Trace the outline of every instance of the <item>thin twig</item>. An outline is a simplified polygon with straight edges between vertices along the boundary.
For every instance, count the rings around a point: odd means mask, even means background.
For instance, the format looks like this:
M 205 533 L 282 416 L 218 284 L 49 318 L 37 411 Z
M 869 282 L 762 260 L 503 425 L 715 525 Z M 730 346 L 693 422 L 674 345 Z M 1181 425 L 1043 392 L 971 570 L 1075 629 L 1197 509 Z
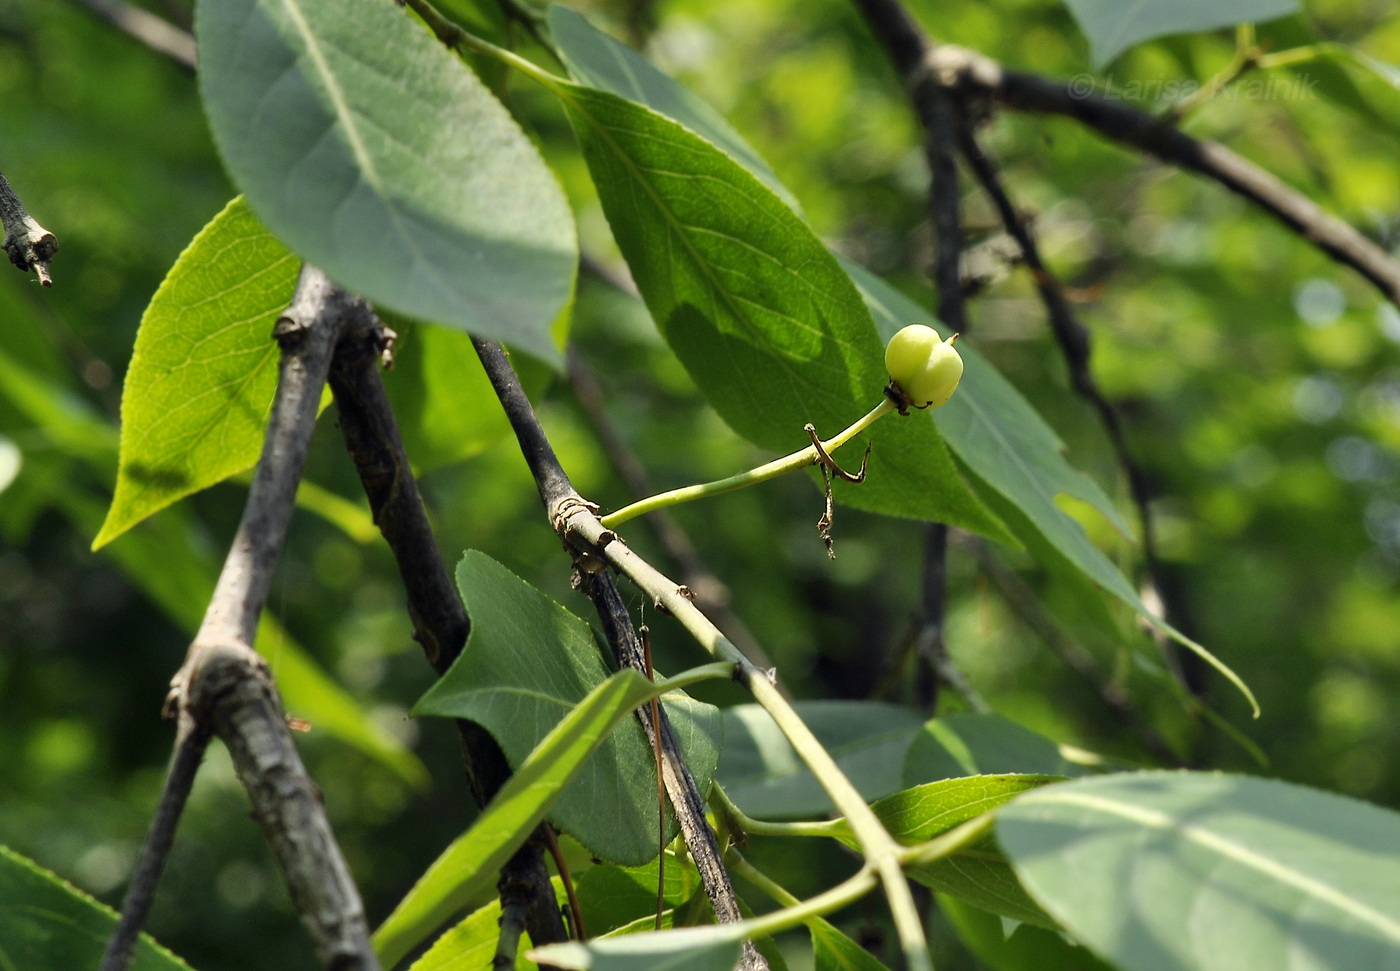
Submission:
M 169 855 L 178 823 L 212 733 L 207 724 L 199 724 L 192 718 L 182 714 L 172 757 L 156 812 L 129 885 L 119 920 L 107 943 L 98 971 L 120 971 L 129 965 L 141 930 L 149 916 L 164 864 Z
M 8 180 L 0 173 L 0 220 L 6 233 L 2 245 L 12 264 L 22 271 L 33 270 L 42 286 L 50 288 L 53 282 L 47 265 L 58 249 L 57 238 L 31 217 Z
M 855 0 L 871 29 L 889 53 L 902 77 L 913 87 L 927 82 L 955 92 L 962 103 L 993 102 L 1015 110 L 1067 116 L 1113 140 L 1138 149 L 1177 167 L 1196 172 L 1251 201 L 1339 263 L 1349 266 L 1364 276 L 1392 302 L 1400 306 L 1400 263 L 1376 243 L 1280 180 L 1217 142 L 1196 139 L 1125 102 L 1081 91 L 1064 82 L 1010 70 L 977 52 L 952 45 L 932 46 L 899 0 Z
M 414 633 L 432 667 L 441 675 L 457 660 L 466 642 L 470 625 L 461 597 L 439 550 L 380 372 L 381 357 L 388 351 L 393 334 L 380 324 L 342 339 L 336 350 L 329 378 L 336 402 L 340 428 L 368 499 L 375 522 L 394 555 L 408 602 Z M 543 856 L 549 836 L 547 822 L 502 867 L 502 886 L 513 888 L 514 897 L 526 901 L 526 928 L 533 942 L 544 944 L 567 939 Z M 511 773 L 504 754 L 490 733 L 476 723 L 458 719 L 456 723 L 473 799 L 483 808 L 492 799 Z
M 550 444 L 506 354 L 498 343 L 473 338 L 474 346 L 511 425 L 555 530 L 562 534 L 567 509 L 595 509 L 575 491 Z M 661 748 L 666 788 L 718 921 L 729 923 L 742 920 L 737 898 L 721 861 L 718 845 L 706 819 L 704 800 L 684 761 L 677 739 L 663 708 L 660 738 L 639 710 L 638 719 L 653 749 Z M 576 567 L 580 588 L 593 601 L 607 639 L 619 664 L 646 673 L 645 654 L 631 617 L 612 577 L 595 559 L 591 563 L 580 559 Z M 742 968 L 749 971 L 768 968 L 766 962 L 751 945 L 746 944 Z
M 194 36 L 151 12 L 122 0 L 76 0 L 79 4 L 116 27 L 153 51 L 170 59 L 192 73 L 196 70 L 197 48 Z
M 362 901 L 327 820 L 320 792 L 307 774 L 291 736 L 270 670 L 251 647 L 285 538 L 334 347 L 344 330 L 373 325 L 368 306 L 339 292 L 319 270 L 304 265 L 293 300 L 272 332 L 281 347 L 278 384 L 263 450 L 241 520 L 204 620 L 172 685 L 165 710 L 196 727 L 181 731 L 212 731 L 224 741 L 259 822 L 280 863 L 295 907 L 310 931 L 321 964 L 337 971 L 377 971 L 379 964 L 371 948 Z M 101 971 L 121 971 L 130 955 L 130 943 L 111 941 Z M 132 886 L 152 886 L 164 859 L 154 851 Z M 157 821 L 178 810 L 179 789 L 171 787 L 171 802 L 158 810 Z M 139 929 L 135 916 L 117 926 Z M 158 829 L 147 843 L 160 850 Z M 143 902 L 129 895 L 127 904 L 134 910 Z

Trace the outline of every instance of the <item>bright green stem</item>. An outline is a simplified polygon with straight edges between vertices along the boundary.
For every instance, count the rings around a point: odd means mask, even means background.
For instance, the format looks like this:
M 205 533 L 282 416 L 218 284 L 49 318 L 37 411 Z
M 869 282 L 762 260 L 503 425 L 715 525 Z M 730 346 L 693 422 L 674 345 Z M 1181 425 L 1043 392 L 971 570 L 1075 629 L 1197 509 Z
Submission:
M 1287 67 L 1316 60 L 1334 53 L 1340 46 L 1331 42 L 1319 43 L 1263 55 L 1258 58 L 1258 66 L 1262 69 L 1269 69 Z
M 947 857 L 976 843 L 992 832 L 994 828 L 995 818 L 992 813 L 985 813 L 954 828 L 934 839 L 905 849 L 903 855 L 904 865 L 926 865 Z
M 407 6 L 419 16 L 444 45 L 455 50 L 468 49 L 484 54 L 518 70 L 542 84 L 557 94 L 561 93 L 560 86 L 566 83 L 566 79 L 561 78 L 510 51 L 495 45 L 468 32 L 442 15 L 428 0 L 407 0 Z
M 780 822 L 757 820 L 748 816 L 734 804 L 717 782 L 711 785 L 709 800 L 717 816 L 727 816 L 744 834 L 755 835 L 837 838 L 854 835 L 843 818 L 815 821 Z
M 851 878 L 824 892 L 805 901 L 800 901 L 754 868 L 731 850 L 726 856 L 726 861 L 739 873 L 771 895 L 782 893 L 782 898 L 774 896 L 779 902 L 790 901 L 783 909 L 732 926 L 742 929 L 744 936 L 749 938 L 770 935 L 799 926 L 813 919 L 840 909 L 858 900 L 874 889 L 878 882 L 874 872 L 868 864 Z M 932 968 L 926 962 L 919 967 Z
M 645 592 L 659 606 L 669 611 L 706 650 L 716 657 L 739 665 L 737 676 L 771 717 L 847 820 L 870 869 L 881 877 L 909 971 L 933 971 L 919 913 L 900 865 L 906 850 L 893 839 L 857 790 L 777 688 L 769 675 L 755 667 L 727 637 L 686 597 L 679 586 L 640 557 L 592 515 L 582 511 L 566 518 L 564 531 L 567 541 L 594 548 Z
M 819 457 L 815 446 L 808 447 L 750 470 L 720 480 L 684 487 L 655 495 L 624 507 L 602 518 L 603 524 L 610 529 L 642 514 L 693 500 L 728 492 L 770 480 L 818 463 Z M 894 402 L 887 398 L 868 413 L 846 429 L 821 444 L 828 454 L 866 429 L 876 420 L 895 408 Z
M 755 867 L 737 850 L 731 847 L 725 854 L 725 862 L 732 874 L 737 874 L 758 888 L 783 908 L 790 908 L 800 905 L 800 899 Z

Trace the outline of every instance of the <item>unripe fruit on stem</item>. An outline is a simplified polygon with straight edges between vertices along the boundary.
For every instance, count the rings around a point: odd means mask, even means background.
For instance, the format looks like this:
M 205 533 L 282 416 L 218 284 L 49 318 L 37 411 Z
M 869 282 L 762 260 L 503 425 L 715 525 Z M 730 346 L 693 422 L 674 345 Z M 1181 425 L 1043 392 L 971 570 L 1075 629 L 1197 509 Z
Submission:
M 903 394 L 908 404 L 918 408 L 938 407 L 947 402 L 957 387 L 963 373 L 963 361 L 953 346 L 957 333 L 944 342 L 933 328 L 920 324 L 911 324 L 898 332 L 887 345 L 885 356 L 886 367 L 894 383 Z

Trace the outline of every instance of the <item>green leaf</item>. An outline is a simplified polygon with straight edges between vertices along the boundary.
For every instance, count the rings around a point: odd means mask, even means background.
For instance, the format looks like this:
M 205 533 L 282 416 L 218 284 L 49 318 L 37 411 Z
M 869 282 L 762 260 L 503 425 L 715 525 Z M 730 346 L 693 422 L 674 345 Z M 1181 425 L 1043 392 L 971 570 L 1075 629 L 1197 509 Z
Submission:
M 1023 792 L 1061 780 L 1060 775 L 1006 774 L 954 779 L 918 786 L 874 802 L 872 808 L 887 830 L 899 842 L 910 845 L 928 841 L 968 821 L 992 811 Z M 950 894 L 990 912 L 1044 927 L 1054 927 L 1054 921 L 1031 899 L 990 835 L 977 843 L 943 859 L 908 867 L 909 877 L 938 891 Z M 858 851 L 855 839 L 841 835 L 841 840 Z
M 961 939 L 979 960 L 993 971 L 1113 971 L 1085 947 L 1069 943 L 1061 933 L 1024 923 L 1017 924 L 1008 931 L 1007 920 L 949 895 L 938 895 L 938 905 Z
M 748 815 L 766 818 L 818 817 L 835 811 L 830 799 L 770 717 L 759 705 L 746 703 L 723 710 L 725 744 L 721 754 L 718 777 L 730 798 Z M 899 768 L 909 743 L 922 727 L 921 716 L 910 709 L 884 703 L 852 701 L 808 701 L 795 703 L 794 708 L 866 800 L 879 798 L 903 788 Z
M 769 166 L 720 113 L 679 83 L 659 70 L 646 58 L 594 27 L 582 15 L 556 2 L 549 7 L 548 22 L 553 40 L 571 77 L 583 85 L 611 93 L 645 106 L 679 123 L 724 152 L 755 176 L 793 210 L 800 211 L 799 203 Z
M 907 748 L 902 770 L 903 785 L 915 786 L 934 781 L 969 776 L 1019 773 L 1060 777 L 1078 776 L 1087 773 L 1084 767 L 1068 760 L 1055 742 L 996 714 L 961 713 L 928 721 Z
M 100 962 L 108 938 L 117 921 L 117 914 L 48 871 L 6 847 L 0 845 L 0 967 L 17 971 L 66 971 L 96 967 Z M 139 938 L 130 968 L 134 971 L 190 971 L 187 964 L 143 934 Z
M 739 960 L 742 938 L 736 935 L 732 925 L 690 927 L 671 930 L 594 939 L 585 944 L 574 942 L 556 944 L 534 949 L 529 956 L 539 963 L 576 971 L 720 971 L 731 971 Z
M 295 251 L 343 285 L 398 312 L 506 341 L 557 366 L 562 361 L 548 330 L 570 298 L 577 260 L 575 232 L 567 201 L 536 149 L 505 109 L 460 60 L 395 5 L 377 0 L 200 0 L 197 10 L 201 91 L 217 146 L 230 173 L 265 224 Z
M 576 881 L 576 889 L 588 933 L 592 936 L 601 936 L 650 915 L 654 919 L 657 904 L 658 862 L 654 860 L 640 867 L 627 868 L 606 864 L 590 867 Z M 664 896 L 667 907 L 675 907 L 687 901 L 702 889 L 698 872 L 687 857 L 668 854 L 666 858 Z
M 277 379 L 278 347 L 271 335 L 274 322 L 291 299 L 300 263 L 261 225 L 240 197 L 233 200 L 198 234 L 173 266 L 144 313 L 123 390 L 120 456 L 114 499 L 92 548 L 100 548 L 146 517 L 183 497 L 251 467 L 258 459 Z
M 957 346 L 966 366 L 962 383 L 948 404 L 933 412 L 933 421 L 971 475 L 972 481 L 990 487 L 997 495 L 982 495 L 986 502 L 1037 559 L 1062 558 L 1220 672 L 1244 695 L 1258 717 L 1258 705 L 1251 691 L 1238 675 L 1209 651 L 1152 613 L 1114 563 L 1092 543 L 1082 526 L 1058 507 L 1054 498 L 1061 493 L 1085 501 L 1106 516 L 1125 536 L 1130 530 L 1099 485 L 1067 464 L 1063 458 L 1064 444 L 1017 390 L 965 342 Z M 942 326 L 927 312 L 874 275 L 847 260 L 843 264 L 861 290 L 885 341 L 908 322 L 919 322 L 938 329 Z
M 562 99 L 580 141 L 610 225 L 654 320 L 707 399 L 735 431 L 764 448 L 787 453 L 810 443 L 802 427 L 810 421 L 822 435 L 836 434 L 879 403 L 886 380 L 881 342 L 852 283 L 810 228 L 765 186 L 728 156 L 674 121 L 615 95 L 561 82 L 549 82 Z M 935 429 L 927 422 L 886 419 L 873 426 L 869 477 L 862 485 L 837 484 L 837 497 L 849 505 L 891 515 L 940 520 L 1000 538 L 1007 534 L 961 479 Z
M 392 966 L 449 917 L 497 879 L 497 871 L 540 822 L 573 776 L 621 720 L 650 698 L 667 689 L 632 670 L 622 670 L 601 683 L 559 721 L 522 762 L 475 823 L 442 853 L 373 935 L 374 948 L 385 966 Z
M 813 946 L 815 971 L 889 971 L 886 967 L 867 950 L 824 919 L 818 918 L 808 923 Z
M 1299 0 L 1239 0 L 1226 4 L 1207 0 L 1064 0 L 1090 43 L 1095 67 L 1102 67 L 1123 51 L 1143 41 L 1168 35 L 1199 32 L 1250 22 L 1265 21 L 1299 12 Z
M 1400 966 L 1400 815 L 1355 800 L 1273 780 L 1204 773 L 1143 772 L 1076 780 L 1024 795 L 999 811 L 998 838 L 1030 892 L 1074 935 L 1123 971 L 1276 971 L 1281 968 L 1339 971 Z
M 496 897 L 440 936 L 426 952 L 410 966 L 409 971 L 479 971 L 491 967 L 499 939 L 502 908 L 500 898 Z M 514 967 L 518 971 L 527 971 L 534 966 L 526 958 L 528 934 L 522 936 Z M 563 896 L 562 882 L 558 876 L 551 879 L 558 898 Z
M 518 767 L 563 716 L 611 673 L 588 625 L 486 555 L 470 550 L 458 566 L 457 581 L 473 625 L 468 643 L 455 664 L 420 700 L 414 713 L 468 719 L 484 726 L 499 743 L 512 767 Z M 635 866 L 656 856 L 659 845 L 654 755 L 635 719 L 605 741 L 584 767 L 550 819 L 600 858 Z M 700 792 L 706 792 L 718 761 L 720 721 L 717 709 L 677 694 L 664 703 Z M 672 818 L 664 842 L 670 842 L 677 830 Z

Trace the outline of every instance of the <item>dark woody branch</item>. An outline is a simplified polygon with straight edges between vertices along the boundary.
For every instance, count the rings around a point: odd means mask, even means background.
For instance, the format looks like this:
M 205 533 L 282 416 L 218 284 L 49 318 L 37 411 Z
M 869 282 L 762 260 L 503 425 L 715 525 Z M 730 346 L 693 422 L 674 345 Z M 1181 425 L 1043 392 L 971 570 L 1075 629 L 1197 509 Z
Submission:
M 380 373 L 380 361 L 393 334 L 381 326 L 346 336 L 337 348 L 330 374 L 330 385 L 336 401 L 340 428 L 365 490 L 376 523 L 394 555 L 406 593 L 415 635 L 433 669 L 442 675 L 460 655 L 469 633 L 469 620 L 455 584 L 438 548 Z M 539 831 L 503 866 L 500 887 L 503 905 L 509 900 L 508 913 L 521 922 L 537 946 L 567 939 L 543 855 L 545 836 Z M 478 806 L 486 806 L 511 773 L 503 753 L 488 731 L 471 721 L 456 721 L 471 789 Z
M 56 237 L 32 218 L 4 175 L 0 173 L 0 221 L 4 228 L 3 247 L 13 265 L 22 271 L 33 270 L 42 286 L 50 287 L 53 282 L 47 266 L 59 247 Z
M 368 306 L 338 290 L 315 267 L 304 266 L 292 301 L 273 331 L 281 349 L 278 385 L 264 446 L 242 518 L 206 614 L 170 691 L 166 711 L 179 719 L 180 730 L 171 779 L 138 866 L 118 927 L 108 945 L 101 971 L 125 969 L 146 914 L 197 762 L 211 733 L 224 740 L 258 820 L 280 863 L 294 904 L 312 936 L 320 963 L 336 971 L 378 971 L 358 891 L 329 825 L 319 791 L 306 772 L 291 737 L 271 673 L 252 645 L 290 520 L 333 351 L 342 333 L 375 325 Z
M 1110 139 L 1152 155 L 1169 164 L 1198 173 L 1251 201 L 1338 262 L 1351 267 L 1373 283 L 1390 302 L 1400 305 L 1400 262 L 1364 235 L 1273 176 L 1219 143 L 1193 138 L 1162 119 L 1122 102 L 1073 90 L 1067 83 L 1008 69 L 977 52 L 956 46 L 932 44 L 899 0 L 855 0 L 868 25 L 890 55 L 898 71 L 921 99 L 929 89 L 951 91 L 964 106 L 991 102 L 1014 110 L 1071 117 Z

